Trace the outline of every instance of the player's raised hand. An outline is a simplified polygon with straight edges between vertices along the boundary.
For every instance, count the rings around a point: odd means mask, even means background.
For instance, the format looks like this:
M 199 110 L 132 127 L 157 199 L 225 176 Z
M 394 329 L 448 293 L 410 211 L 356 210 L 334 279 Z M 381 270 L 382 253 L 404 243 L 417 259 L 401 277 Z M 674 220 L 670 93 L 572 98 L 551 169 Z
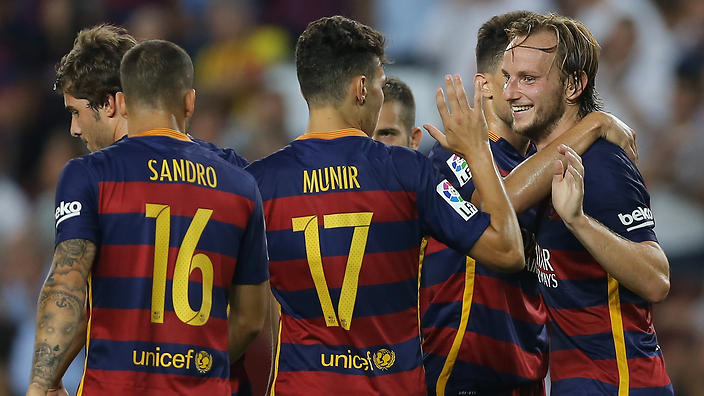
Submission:
M 445 131 L 444 135 L 437 127 L 430 124 L 424 124 L 424 128 L 446 149 L 459 155 L 471 157 L 472 152 L 483 144 L 488 144 L 488 129 L 482 107 L 482 97 L 479 82 L 475 82 L 474 97 L 474 107 L 470 106 L 464 86 L 459 75 L 445 75 L 445 89 L 447 96 L 447 102 L 442 88 L 436 91 L 436 103 Z
M 583 216 L 584 176 L 584 168 L 581 161 L 581 157 L 572 149 L 565 145 L 561 145 L 558 149 L 561 155 L 566 156 L 567 170 L 564 169 L 563 161 L 559 160 L 554 161 L 553 167 L 554 171 L 552 183 L 552 203 L 555 210 L 565 223 L 569 224 Z

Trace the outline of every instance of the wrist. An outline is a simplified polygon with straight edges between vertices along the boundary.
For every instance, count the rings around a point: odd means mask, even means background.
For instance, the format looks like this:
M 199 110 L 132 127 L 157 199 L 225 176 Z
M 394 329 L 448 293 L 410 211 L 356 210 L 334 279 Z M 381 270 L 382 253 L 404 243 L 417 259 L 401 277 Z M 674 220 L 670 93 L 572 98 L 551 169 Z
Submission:
M 471 168 L 473 164 L 493 159 L 488 141 L 486 143 L 482 143 L 479 145 L 463 147 L 459 154 L 468 164 Z
M 580 213 L 570 218 L 563 219 L 565 224 L 570 231 L 574 233 L 576 231 L 585 227 L 588 223 L 588 218 L 581 210 Z

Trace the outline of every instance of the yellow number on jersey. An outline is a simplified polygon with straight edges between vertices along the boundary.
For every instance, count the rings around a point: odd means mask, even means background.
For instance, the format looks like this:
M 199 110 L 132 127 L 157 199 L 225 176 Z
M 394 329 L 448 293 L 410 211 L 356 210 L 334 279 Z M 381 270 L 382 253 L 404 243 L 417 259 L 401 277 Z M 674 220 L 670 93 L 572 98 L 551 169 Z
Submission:
M 176 260 L 172 284 L 172 299 L 175 313 L 182 322 L 196 326 L 204 325 L 208 320 L 211 312 L 212 304 L 213 275 L 214 271 L 212 261 L 204 254 L 193 254 L 206 225 L 212 214 L 213 210 L 198 208 L 187 230 L 183 240 Z M 163 323 L 170 231 L 170 209 L 168 205 L 146 203 L 145 217 L 156 218 L 156 221 L 151 316 L 151 323 Z M 202 276 L 202 296 L 201 307 L 198 312 L 192 310 L 188 296 L 189 282 L 190 275 L 195 268 L 200 269 Z
M 324 215 L 324 229 L 332 228 L 353 227 L 354 229 L 338 305 L 339 324 L 332 305 L 330 294 L 325 277 L 321 255 L 317 215 L 292 218 L 292 227 L 294 232 L 304 231 L 307 259 L 327 327 L 340 326 L 349 331 L 356 300 L 360 271 L 368 237 L 369 228 L 373 214 L 372 212 L 355 212 Z

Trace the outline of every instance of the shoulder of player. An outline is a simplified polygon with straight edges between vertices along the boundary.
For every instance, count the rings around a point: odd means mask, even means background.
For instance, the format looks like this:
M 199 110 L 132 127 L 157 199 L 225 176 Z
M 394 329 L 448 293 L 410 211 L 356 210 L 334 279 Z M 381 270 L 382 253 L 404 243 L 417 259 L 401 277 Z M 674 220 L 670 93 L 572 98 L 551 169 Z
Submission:
M 262 176 L 266 173 L 271 172 L 275 169 L 282 166 L 286 166 L 286 162 L 284 159 L 290 157 L 290 146 L 287 146 L 263 158 L 254 161 L 248 164 L 244 169 L 251 174 L 255 176 L 255 178 Z
M 599 139 L 583 154 L 582 158 L 585 171 L 585 185 L 590 186 L 597 186 L 598 188 L 586 189 L 585 194 L 589 195 L 590 192 L 597 193 L 601 195 L 623 190 L 626 186 L 630 186 L 640 189 L 645 190 L 644 181 L 639 171 L 635 165 L 621 148 L 603 139 Z
M 604 139 L 599 138 L 583 153 L 582 157 L 583 163 L 598 167 L 617 166 L 620 168 L 632 168 L 634 164 L 622 149 L 618 146 Z
M 243 167 L 247 165 L 248 161 L 243 157 L 237 153 L 234 149 L 221 147 L 213 143 L 192 137 L 191 136 L 192 141 L 201 146 L 207 149 L 212 151 L 220 157 L 229 162 L 239 167 Z

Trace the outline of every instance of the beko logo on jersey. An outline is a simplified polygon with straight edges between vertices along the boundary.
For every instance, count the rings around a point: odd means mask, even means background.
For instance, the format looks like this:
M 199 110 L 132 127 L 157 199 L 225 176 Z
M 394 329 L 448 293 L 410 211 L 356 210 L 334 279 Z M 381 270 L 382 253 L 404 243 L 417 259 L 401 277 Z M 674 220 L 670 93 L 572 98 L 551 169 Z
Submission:
M 67 202 L 61 201 L 57 207 L 55 211 L 55 215 L 56 225 L 57 226 L 63 221 L 67 219 L 72 217 L 79 216 L 82 208 L 82 204 L 78 201 Z
M 638 207 L 630 213 L 623 214 L 619 212 L 618 217 L 620 221 L 623 225 L 628 227 L 625 231 L 631 231 L 637 229 L 654 225 L 652 211 L 648 208 Z M 635 223 L 639 223 L 632 226 L 630 226 Z
M 437 185 L 436 190 L 439 195 L 444 198 L 459 215 L 466 221 L 476 214 L 479 210 L 471 202 L 465 201 L 455 188 L 445 179 Z
M 446 162 L 457 178 L 460 186 L 461 187 L 471 180 L 472 176 L 470 169 L 466 161 L 461 157 L 453 154 Z

